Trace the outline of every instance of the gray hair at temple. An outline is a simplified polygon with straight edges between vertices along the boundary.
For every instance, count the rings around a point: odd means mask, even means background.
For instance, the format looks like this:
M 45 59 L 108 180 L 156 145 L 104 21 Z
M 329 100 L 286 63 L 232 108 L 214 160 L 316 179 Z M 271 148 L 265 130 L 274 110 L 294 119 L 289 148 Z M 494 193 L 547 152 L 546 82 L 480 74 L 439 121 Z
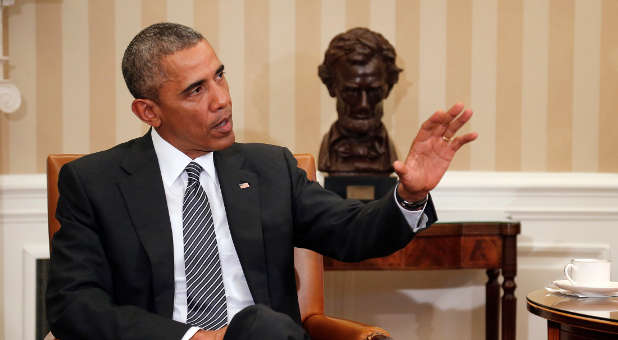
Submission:
M 399 72 L 404 71 L 395 64 L 396 54 L 394 47 L 381 34 L 362 27 L 358 27 L 349 30 L 334 37 L 331 41 L 328 48 L 325 53 L 324 61 L 318 68 L 318 74 L 322 81 L 327 87 L 331 96 L 335 96 L 333 91 L 335 78 L 334 71 L 334 65 L 341 57 L 345 57 L 347 61 L 352 64 L 366 64 L 373 58 L 377 56 L 381 57 L 386 67 L 386 80 L 389 92 L 399 79 Z
M 193 46 L 205 39 L 200 33 L 189 27 L 174 23 L 156 23 L 142 30 L 132 39 L 125 51 L 122 62 L 122 71 L 127 87 L 135 99 L 145 99 L 158 100 L 158 89 L 166 77 L 166 73 L 161 63 L 163 58 L 176 52 Z

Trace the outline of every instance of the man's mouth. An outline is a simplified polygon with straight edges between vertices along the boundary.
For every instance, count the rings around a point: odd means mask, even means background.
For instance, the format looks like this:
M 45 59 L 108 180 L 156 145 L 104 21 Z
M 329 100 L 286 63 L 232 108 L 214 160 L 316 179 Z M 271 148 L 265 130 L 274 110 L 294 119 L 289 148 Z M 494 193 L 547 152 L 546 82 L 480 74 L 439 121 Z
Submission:
M 213 129 L 217 131 L 218 132 L 225 133 L 229 133 L 232 129 L 232 118 L 231 114 L 226 117 L 213 126 Z

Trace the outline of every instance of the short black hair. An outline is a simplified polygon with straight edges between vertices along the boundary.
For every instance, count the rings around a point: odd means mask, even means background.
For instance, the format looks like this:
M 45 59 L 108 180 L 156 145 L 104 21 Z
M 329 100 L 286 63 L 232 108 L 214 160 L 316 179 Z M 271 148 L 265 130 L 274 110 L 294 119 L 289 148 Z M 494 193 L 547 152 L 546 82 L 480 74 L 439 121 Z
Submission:
M 143 29 L 134 37 L 125 50 L 122 62 L 122 71 L 127 87 L 134 98 L 157 100 L 159 87 L 166 78 L 165 71 L 161 64 L 162 58 L 176 52 L 193 46 L 205 39 L 202 34 L 189 27 L 174 23 L 157 23 Z

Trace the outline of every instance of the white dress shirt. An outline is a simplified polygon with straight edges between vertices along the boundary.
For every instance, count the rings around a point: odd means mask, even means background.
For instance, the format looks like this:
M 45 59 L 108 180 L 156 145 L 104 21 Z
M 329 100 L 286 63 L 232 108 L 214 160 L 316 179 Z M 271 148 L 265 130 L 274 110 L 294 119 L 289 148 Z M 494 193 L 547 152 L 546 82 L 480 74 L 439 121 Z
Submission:
M 214 165 L 213 153 L 208 153 L 193 160 L 160 137 L 154 128 L 151 134 L 163 181 L 172 230 L 174 261 L 174 300 L 173 319 L 180 322 L 186 323 L 188 310 L 187 303 L 187 291 L 184 258 L 183 226 L 182 215 L 183 199 L 188 180 L 188 175 L 184 170 L 191 161 L 198 163 L 204 170 L 200 175 L 200 182 L 208 197 L 213 218 L 217 244 L 221 265 L 227 305 L 228 323 L 235 314 L 246 307 L 255 304 L 247 284 L 231 235 L 217 175 Z M 194 327 L 183 336 L 183 340 L 188 339 L 200 328 Z
M 254 304 L 253 300 L 234 245 L 232 239 L 218 179 L 214 164 L 213 153 L 208 153 L 193 160 L 170 144 L 159 135 L 153 128 L 151 135 L 163 182 L 171 225 L 173 241 L 174 267 L 174 299 L 173 320 L 186 323 L 188 310 L 186 280 L 184 258 L 183 226 L 182 215 L 183 199 L 188 180 L 188 176 L 184 170 L 191 161 L 198 163 L 204 170 L 200 175 L 200 183 L 207 194 L 211 209 L 220 259 L 227 304 L 228 324 L 234 315 L 246 307 Z M 414 232 L 426 228 L 427 217 L 422 210 L 416 211 L 409 211 L 398 205 Z M 181 339 L 185 340 L 191 338 L 200 328 L 192 327 Z

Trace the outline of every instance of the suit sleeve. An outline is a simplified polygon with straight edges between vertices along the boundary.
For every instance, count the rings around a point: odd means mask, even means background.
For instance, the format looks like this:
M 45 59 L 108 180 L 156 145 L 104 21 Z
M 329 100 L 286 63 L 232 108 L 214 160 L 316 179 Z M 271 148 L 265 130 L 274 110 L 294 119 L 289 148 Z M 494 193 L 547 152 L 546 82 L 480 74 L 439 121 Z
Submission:
M 355 200 L 345 200 L 336 195 L 324 189 L 317 183 L 307 180 L 305 172 L 297 167 L 296 161 L 290 152 L 285 149 L 284 154 L 292 181 L 292 194 L 294 221 L 294 238 L 295 246 L 311 249 L 328 256 L 342 261 L 355 262 L 369 258 L 387 256 L 404 247 L 411 241 L 415 234 L 403 215 L 393 198 L 393 190 L 382 198 L 366 204 Z M 433 205 L 430 199 L 424 212 L 428 216 L 427 227 L 437 220 Z
M 49 280 L 46 297 L 48 319 L 52 333 L 57 337 L 64 340 L 79 339 L 125 339 L 129 340 L 178 339 L 182 338 L 189 326 L 149 312 L 139 307 L 114 304 L 114 277 L 101 241 L 102 234 L 85 190 L 76 171 L 69 164 L 62 168 L 59 178 L 60 197 L 56 216 L 62 228 L 54 235 L 51 252 Z

